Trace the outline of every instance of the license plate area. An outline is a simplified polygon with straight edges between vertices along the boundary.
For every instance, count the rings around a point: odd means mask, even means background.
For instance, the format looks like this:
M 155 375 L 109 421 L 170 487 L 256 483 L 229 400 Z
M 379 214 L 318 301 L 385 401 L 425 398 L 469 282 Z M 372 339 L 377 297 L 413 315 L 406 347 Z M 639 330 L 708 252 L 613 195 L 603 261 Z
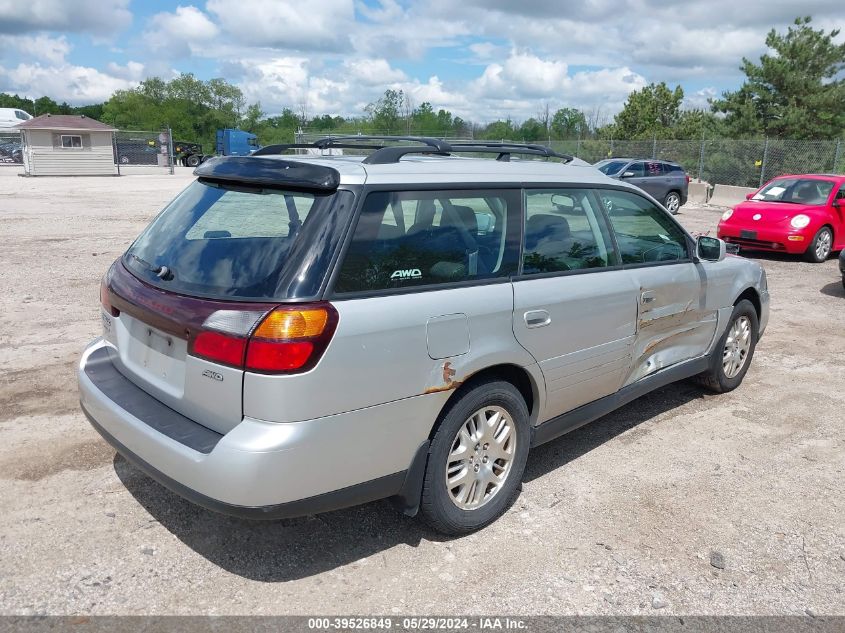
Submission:
M 124 313 L 119 317 L 126 331 L 119 344 L 119 352 L 125 367 L 142 380 L 168 392 L 181 395 L 184 384 L 187 345 L 185 341 L 148 325 Z
M 740 233 L 740 237 L 744 239 L 750 239 L 754 240 L 757 239 L 757 231 L 747 230 L 741 230 Z

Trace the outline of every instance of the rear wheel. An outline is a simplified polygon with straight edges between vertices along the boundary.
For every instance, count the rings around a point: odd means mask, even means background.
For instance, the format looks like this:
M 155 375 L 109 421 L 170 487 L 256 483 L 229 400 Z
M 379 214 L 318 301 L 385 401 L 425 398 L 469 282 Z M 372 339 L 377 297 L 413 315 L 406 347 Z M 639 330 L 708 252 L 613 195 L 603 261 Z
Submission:
M 821 263 L 827 260 L 832 250 L 833 236 L 831 229 L 826 226 L 819 229 L 805 253 L 805 259 L 810 262 L 815 263 Z
M 680 195 L 674 191 L 670 191 L 666 196 L 664 200 L 664 205 L 669 212 L 674 215 L 679 212 L 680 204 Z
M 191 155 L 186 158 L 186 163 L 188 167 L 195 167 L 199 165 L 200 164 L 200 160 L 199 156 L 195 155 Z
M 759 332 L 759 325 L 756 311 L 751 301 L 743 300 L 736 304 L 732 313 L 728 327 L 713 351 L 710 368 L 704 373 L 698 376 L 698 380 L 704 385 L 715 392 L 720 393 L 731 391 L 739 386 L 748 370 L 755 350 Z
M 519 391 L 509 382 L 494 379 L 480 383 L 465 393 L 451 405 L 432 441 L 424 480 L 421 507 L 422 516 L 435 530 L 452 535 L 465 534 L 486 526 L 504 513 L 518 495 L 529 449 L 530 437 L 527 406 Z

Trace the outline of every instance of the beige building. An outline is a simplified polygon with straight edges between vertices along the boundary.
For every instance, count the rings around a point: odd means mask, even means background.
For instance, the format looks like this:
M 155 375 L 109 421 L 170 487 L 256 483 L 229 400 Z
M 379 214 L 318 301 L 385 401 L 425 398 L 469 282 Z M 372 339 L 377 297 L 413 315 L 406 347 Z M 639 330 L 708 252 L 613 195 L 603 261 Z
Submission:
M 80 115 L 57 115 L 45 114 L 21 123 L 15 127 L 21 131 L 23 150 L 23 161 L 26 175 L 31 176 L 54 175 L 118 175 L 114 158 L 113 139 L 115 129 L 96 120 Z

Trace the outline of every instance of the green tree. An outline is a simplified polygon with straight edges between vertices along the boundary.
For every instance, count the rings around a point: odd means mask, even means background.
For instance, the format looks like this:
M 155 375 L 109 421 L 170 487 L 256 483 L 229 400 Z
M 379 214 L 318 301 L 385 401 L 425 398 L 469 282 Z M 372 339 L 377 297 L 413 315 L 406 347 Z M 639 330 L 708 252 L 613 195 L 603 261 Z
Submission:
M 518 137 L 523 140 L 529 142 L 543 140 L 546 130 L 543 123 L 532 117 L 523 122 L 517 132 Z
M 664 81 L 658 84 L 652 83 L 641 90 L 630 93 L 622 110 L 615 118 L 613 129 L 613 133 L 616 138 L 627 139 L 642 139 L 649 138 L 655 135 L 662 137 L 671 136 L 671 128 L 678 122 L 680 115 L 680 108 L 684 94 L 683 90 L 680 85 L 671 90 Z
M 387 89 L 382 97 L 375 102 L 371 103 L 365 108 L 365 112 L 370 116 L 373 125 L 376 130 L 393 133 L 397 133 L 401 132 L 402 127 L 400 122 L 401 118 L 401 113 L 404 102 L 404 94 L 402 90 Z
M 741 68 L 747 79 L 737 91 L 724 93 L 722 99 L 712 102 L 713 111 L 725 114 L 725 123 L 730 134 L 737 136 L 763 135 L 799 139 L 832 138 L 845 133 L 845 45 L 833 42 L 840 32 L 837 28 L 828 32 L 811 28 L 811 18 L 807 16 L 794 21 L 785 34 L 772 30 L 767 34 L 766 45 L 772 51 L 761 56 L 759 65 L 743 57 Z
M 582 111 L 572 108 L 560 108 L 553 114 L 550 125 L 552 136 L 556 139 L 569 139 L 576 138 L 581 134 L 586 132 L 588 127 L 585 115 Z

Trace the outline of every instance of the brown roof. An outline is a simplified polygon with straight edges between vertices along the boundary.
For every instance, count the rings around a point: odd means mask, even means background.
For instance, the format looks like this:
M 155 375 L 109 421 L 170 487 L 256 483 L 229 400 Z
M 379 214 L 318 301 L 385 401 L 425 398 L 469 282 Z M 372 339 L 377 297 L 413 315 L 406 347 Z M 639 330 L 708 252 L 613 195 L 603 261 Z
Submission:
M 88 131 L 115 131 L 116 129 L 89 117 L 82 115 L 57 115 L 45 114 L 28 120 L 14 126 L 20 129 L 43 129 L 70 130 L 77 131 L 81 130 Z

